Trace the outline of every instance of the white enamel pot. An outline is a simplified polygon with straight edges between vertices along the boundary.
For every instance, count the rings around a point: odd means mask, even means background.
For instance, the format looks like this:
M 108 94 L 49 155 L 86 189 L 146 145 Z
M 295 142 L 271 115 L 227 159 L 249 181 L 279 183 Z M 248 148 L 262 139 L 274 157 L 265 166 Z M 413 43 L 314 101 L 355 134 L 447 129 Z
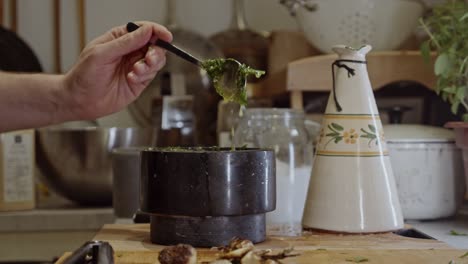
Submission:
M 384 130 L 400 201 L 404 219 L 416 220 L 437 219 L 453 216 L 463 201 L 464 187 L 463 164 L 460 150 L 455 146 L 454 135 L 452 131 L 443 128 L 418 125 L 400 125 L 384 125 Z

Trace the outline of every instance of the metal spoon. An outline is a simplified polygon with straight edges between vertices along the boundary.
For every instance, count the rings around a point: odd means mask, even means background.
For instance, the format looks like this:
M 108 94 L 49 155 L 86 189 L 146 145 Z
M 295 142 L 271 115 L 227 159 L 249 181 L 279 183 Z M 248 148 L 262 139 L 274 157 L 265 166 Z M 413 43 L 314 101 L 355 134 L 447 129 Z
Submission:
M 245 76 L 239 76 L 241 64 L 237 61 L 233 59 L 227 59 L 224 67 L 224 71 L 222 76 L 220 79 L 220 83 L 223 87 L 223 90 L 231 95 L 230 98 L 237 94 L 244 88 L 246 84 L 246 80 Z M 203 62 L 197 58 L 187 52 L 172 44 L 158 38 L 154 44 L 155 45 L 165 49 L 173 53 L 183 59 L 194 64 L 203 69 Z M 129 22 L 126 26 L 127 31 L 130 32 L 134 31 L 140 27 L 133 22 Z
M 224 66 L 224 74 L 220 77 L 218 85 L 223 88 L 223 95 L 224 99 L 229 98 L 232 100 L 236 101 L 243 89 L 246 85 L 246 77 L 238 72 L 241 65 L 239 62 L 233 59 L 226 59 Z

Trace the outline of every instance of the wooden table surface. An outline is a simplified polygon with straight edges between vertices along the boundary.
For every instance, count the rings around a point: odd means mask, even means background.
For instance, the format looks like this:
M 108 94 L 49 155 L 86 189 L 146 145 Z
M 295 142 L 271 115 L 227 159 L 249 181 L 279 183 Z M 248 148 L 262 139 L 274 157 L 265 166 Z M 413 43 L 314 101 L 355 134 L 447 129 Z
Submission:
M 358 257 L 367 258 L 366 263 L 448 263 L 452 260 L 456 263 L 468 263 L 468 258 L 460 258 L 466 251 L 453 249 L 443 242 L 427 239 L 419 239 L 404 237 L 390 233 L 362 235 L 345 235 L 311 232 L 305 232 L 301 237 L 270 237 L 264 242 L 255 245 L 256 249 L 265 249 L 280 250 L 290 247 L 294 247 L 295 251 L 301 254 L 300 256 L 286 259 L 282 263 L 353 263 L 346 260 Z M 158 252 L 165 246 L 152 244 L 149 240 L 149 224 L 122 225 L 113 224 L 104 226 L 93 239 L 107 241 L 112 245 L 115 252 L 115 263 L 157 263 Z M 213 249 L 197 249 L 199 262 L 215 260 L 219 252 Z M 62 262 L 69 252 L 59 259 L 58 263 Z

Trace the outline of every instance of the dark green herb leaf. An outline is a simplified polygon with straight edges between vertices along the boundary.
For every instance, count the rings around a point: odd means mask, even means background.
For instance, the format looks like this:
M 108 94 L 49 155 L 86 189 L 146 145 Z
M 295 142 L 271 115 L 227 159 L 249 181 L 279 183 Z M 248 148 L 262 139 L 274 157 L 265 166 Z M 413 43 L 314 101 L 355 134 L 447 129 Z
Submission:
M 458 110 L 459 106 L 463 106 L 463 114 L 468 111 L 468 104 L 465 104 L 468 86 L 466 71 L 466 65 L 468 62 L 468 46 L 466 42 L 468 35 L 468 5 L 465 0 L 450 0 L 434 6 L 431 13 L 419 21 L 429 37 L 428 43 L 424 42 L 420 48 L 422 56 L 427 56 L 428 47 L 434 47 L 436 51 L 439 55 L 436 60 L 434 67 L 434 71 L 437 76 L 437 81 L 436 92 L 445 101 L 451 104 L 452 111 Z M 449 87 L 455 88 L 443 89 Z
M 460 19 L 460 21 L 463 21 L 468 18 L 468 12 L 464 14 Z
M 339 136 L 339 133 L 333 132 L 334 133 L 329 133 L 325 135 L 328 137 L 334 137 Z
M 456 101 L 452 103 L 451 108 L 451 112 L 456 115 L 458 111 L 458 109 L 460 105 L 460 101 L 458 100 L 456 100 Z
M 334 142 L 337 143 L 338 143 L 344 138 L 340 136 L 341 137 L 336 137 Z
M 447 53 L 441 53 L 437 58 L 435 62 L 434 69 L 434 73 L 439 76 L 440 75 L 446 76 L 445 75 L 446 73 L 450 71 L 450 62 L 449 57 Z
M 370 260 L 364 257 L 358 256 L 355 257 L 351 258 L 347 258 L 346 261 L 349 262 L 360 263 L 364 262 L 368 262 Z
M 376 131 L 376 129 L 374 125 L 370 124 L 368 126 L 371 131 L 375 133 Z
M 441 96 L 444 102 L 445 100 L 445 103 L 448 99 L 448 95 L 450 94 L 444 93 L 443 92 Z
M 468 87 L 464 87 L 462 86 L 457 88 L 456 89 L 456 98 L 461 101 L 464 100 L 466 91 L 468 88 Z
M 468 256 L 468 252 L 466 252 L 466 253 L 460 256 L 459 258 L 464 258 Z
M 463 114 L 462 119 L 464 122 L 468 122 L 468 114 Z
M 450 86 L 448 87 L 442 88 L 441 90 L 446 93 L 452 94 L 456 94 L 457 92 L 457 88 L 454 86 Z
M 345 129 L 343 127 L 336 123 L 331 123 L 331 124 L 333 127 L 334 128 L 339 131 L 343 131 Z
M 426 41 L 421 45 L 420 50 L 421 54 L 423 57 L 425 62 L 428 63 L 430 62 L 430 56 L 431 58 L 430 49 L 430 45 L 429 41 Z
M 454 230 L 450 230 L 450 235 L 457 236 L 468 236 L 468 234 L 464 233 L 458 233 L 458 232 Z

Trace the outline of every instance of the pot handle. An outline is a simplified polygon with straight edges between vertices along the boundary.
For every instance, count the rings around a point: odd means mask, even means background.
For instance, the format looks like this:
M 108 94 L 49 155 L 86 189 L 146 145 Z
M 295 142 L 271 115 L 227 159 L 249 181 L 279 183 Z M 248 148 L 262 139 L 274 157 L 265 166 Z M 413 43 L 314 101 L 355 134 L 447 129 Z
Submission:
M 295 16 L 298 8 L 301 7 L 305 8 L 308 11 L 312 12 L 317 10 L 318 9 L 318 5 L 317 3 L 313 3 L 312 0 L 280 0 L 280 4 L 284 5 L 289 11 L 291 15 L 291 16 Z
M 65 264 L 81 264 L 85 263 L 98 264 L 114 264 L 114 259 L 113 254 L 114 252 L 112 246 L 108 242 L 102 241 L 88 241 L 82 246 L 76 250 L 68 257 L 62 262 Z

